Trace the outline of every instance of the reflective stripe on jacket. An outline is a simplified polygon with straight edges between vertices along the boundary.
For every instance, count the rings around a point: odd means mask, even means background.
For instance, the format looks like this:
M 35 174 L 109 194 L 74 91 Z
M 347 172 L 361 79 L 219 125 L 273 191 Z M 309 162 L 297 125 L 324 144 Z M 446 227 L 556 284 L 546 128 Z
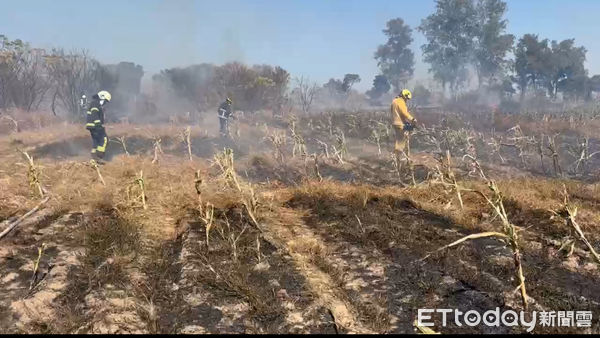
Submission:
M 219 118 L 224 119 L 228 119 L 231 115 L 231 106 L 228 102 L 224 102 L 219 106 L 218 110 L 218 114 Z
M 88 111 L 86 113 L 86 129 L 92 129 L 102 127 L 104 122 L 104 115 L 102 109 L 98 100 L 93 100 L 90 104 Z

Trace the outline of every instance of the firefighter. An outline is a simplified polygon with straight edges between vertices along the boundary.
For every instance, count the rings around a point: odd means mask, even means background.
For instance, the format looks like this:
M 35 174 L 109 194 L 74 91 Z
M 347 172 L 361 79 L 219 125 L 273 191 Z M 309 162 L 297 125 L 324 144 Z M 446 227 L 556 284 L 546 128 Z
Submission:
M 391 114 L 392 122 L 395 132 L 395 143 L 394 150 L 397 155 L 408 150 L 407 144 L 411 132 L 414 128 L 417 121 L 409 112 L 407 106 L 407 101 L 411 99 L 412 95 L 410 91 L 404 88 L 399 95 L 392 101 L 391 108 Z
M 83 113 L 85 113 L 87 109 L 88 103 L 88 101 L 86 96 L 83 92 L 80 99 L 79 105 Z
M 92 157 L 97 160 L 102 160 L 104 157 L 108 140 L 104 126 L 104 113 L 103 108 L 111 99 L 111 94 L 106 91 L 100 91 L 92 97 L 92 100 L 86 113 L 86 129 L 90 130 L 92 141 Z
M 229 135 L 229 119 L 232 115 L 232 108 L 231 110 L 232 101 L 228 96 L 225 101 L 219 106 L 218 110 L 218 114 L 220 125 L 220 133 L 223 138 Z

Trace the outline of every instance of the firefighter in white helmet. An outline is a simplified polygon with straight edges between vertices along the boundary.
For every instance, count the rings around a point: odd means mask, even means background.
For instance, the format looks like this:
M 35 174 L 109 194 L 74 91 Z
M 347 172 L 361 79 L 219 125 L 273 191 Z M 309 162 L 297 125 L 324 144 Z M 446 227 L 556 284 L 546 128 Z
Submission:
M 88 101 L 86 95 L 83 93 L 82 93 L 79 104 L 82 111 L 84 113 L 86 112 L 88 105 Z
M 103 108 L 111 99 L 111 94 L 107 91 L 100 91 L 92 97 L 92 100 L 86 113 L 86 129 L 90 130 L 92 141 L 92 157 L 98 160 L 103 159 L 106 151 L 108 140 L 104 126 L 104 113 Z

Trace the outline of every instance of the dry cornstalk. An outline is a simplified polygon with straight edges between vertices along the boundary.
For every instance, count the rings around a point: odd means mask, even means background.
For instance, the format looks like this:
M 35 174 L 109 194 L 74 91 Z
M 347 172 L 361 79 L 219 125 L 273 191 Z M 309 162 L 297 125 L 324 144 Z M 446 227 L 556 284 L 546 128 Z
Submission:
M 357 119 L 355 115 L 351 114 L 352 115 L 349 115 L 346 121 L 348 127 L 347 129 L 349 134 L 352 135 L 352 132 L 355 132 L 355 134 L 358 134 L 358 127 L 359 127 Z
M 355 217 L 357 221 L 362 234 L 365 234 L 365 229 L 362 223 L 362 222 L 358 216 L 359 215 L 355 215 Z
M 534 135 L 532 141 L 535 146 L 537 152 L 540 157 L 540 161 L 543 172 L 546 173 L 546 170 L 544 162 L 544 150 L 543 152 L 544 146 L 544 134 L 540 135 L 539 141 Z
M 475 135 L 471 134 L 473 135 L 467 136 L 466 142 L 467 141 L 465 152 L 467 154 L 473 157 L 473 158 L 477 158 L 477 149 L 476 144 L 473 143 L 473 140 L 476 139 L 476 135 Z
M 421 261 L 425 260 L 435 253 L 442 251 L 462 243 L 469 240 L 488 237 L 496 237 L 506 239 L 509 237 L 503 233 L 495 232 L 484 232 L 482 233 L 478 233 L 466 236 L 460 239 L 442 247 L 428 254 L 419 260 Z
M 464 208 L 461 191 L 463 188 L 459 184 L 455 174 L 452 169 L 451 156 L 449 150 L 446 151 L 445 162 L 443 155 L 437 160 L 440 162 L 440 166 L 436 165 L 436 170 L 438 171 L 438 175 L 439 183 L 446 187 L 452 188 L 455 192 L 460 205 L 461 210 L 465 209 Z
M 43 243 L 42 244 L 38 249 L 38 256 L 34 263 L 32 277 L 30 281 L 29 291 L 31 291 L 35 285 L 37 281 L 37 274 L 39 266 L 40 261 L 44 250 L 45 250 L 47 244 Z
M 238 261 L 237 248 L 237 244 L 239 240 L 248 227 L 248 225 L 245 225 L 241 232 L 239 233 L 237 237 L 235 236 L 233 232 L 230 232 L 229 241 L 232 248 L 233 259 L 235 263 L 236 262 Z
M 501 220 L 504 232 L 508 237 L 508 241 L 513 253 L 513 259 L 516 270 L 516 276 L 519 281 L 519 285 L 518 289 L 520 289 L 523 306 L 526 311 L 528 308 L 528 298 L 526 290 L 525 280 L 522 267 L 520 249 L 519 250 L 517 230 L 514 224 L 509 221 L 503 202 L 503 196 L 494 181 L 489 181 L 488 185 L 493 194 L 493 200 L 489 199 L 486 195 L 480 192 L 476 192 L 486 200 L 490 206 L 492 206 L 496 214 Z
M 248 192 L 244 198 L 243 203 L 249 216 L 255 225 L 258 230 L 262 232 L 262 229 L 260 225 L 256 216 L 258 209 L 259 205 L 259 201 L 254 190 L 250 184 L 248 187 Z
M 290 122 L 289 126 L 292 138 L 294 142 L 292 157 L 295 157 L 297 152 L 298 152 L 303 156 L 301 157 L 306 157 L 306 147 L 305 142 L 302 136 L 297 132 L 296 127 L 296 117 L 293 115 L 291 115 Z
M 466 236 L 448 245 L 437 250 L 438 251 L 443 250 L 469 240 L 486 237 L 495 237 L 508 242 L 513 253 L 513 259 L 516 271 L 515 273 L 519 283 L 517 290 L 520 290 L 523 307 L 526 311 L 528 308 L 528 296 L 527 296 L 525 280 L 522 267 L 520 249 L 518 243 L 517 229 L 509 220 L 503 202 L 503 197 L 495 182 L 490 180 L 488 186 L 493 194 L 491 199 L 486 195 L 479 191 L 473 190 L 467 190 L 478 194 L 484 198 L 488 204 L 492 207 L 496 215 L 501 221 L 503 228 L 503 233 L 497 232 L 487 232 L 474 234 Z M 422 260 L 430 256 L 432 254 L 427 254 Z
M 586 170 L 587 164 L 594 156 L 600 153 L 600 151 L 595 151 L 597 152 L 590 153 L 589 148 L 589 138 L 585 137 L 577 145 L 575 149 L 569 151 L 571 155 L 577 158 L 574 164 L 575 166 L 574 171 L 576 175 L 579 171 L 580 166 L 582 168 L 581 173 L 584 174 Z
M 206 207 L 204 212 L 201 216 L 201 218 L 205 224 L 205 238 L 207 249 L 207 251 L 210 247 L 209 246 L 209 238 L 210 232 L 214 224 L 214 206 L 210 203 L 206 202 Z
M 442 148 L 442 144 L 441 142 L 436 134 L 436 132 L 435 128 L 425 129 L 427 128 L 420 128 L 414 132 L 415 137 L 416 136 L 424 136 L 425 138 L 422 143 L 428 144 L 434 147 L 435 147 L 435 152 L 441 153 L 443 152 Z
M 198 204 L 201 208 L 202 206 L 202 200 L 201 189 L 201 185 L 203 181 L 202 179 L 200 170 L 197 170 L 195 174 L 195 179 L 194 184 L 197 195 L 198 200 Z
M 183 141 L 186 145 L 187 150 L 190 162 L 191 161 L 193 161 L 192 157 L 191 144 L 191 139 L 190 141 L 191 133 L 191 127 L 187 126 L 182 132 L 181 136 L 183 140 Z
M 309 176 L 310 178 L 309 163 L 309 156 L 305 156 L 304 159 L 304 176 L 308 178 Z
M 261 255 L 262 257 L 260 250 L 260 239 L 258 235 L 256 237 L 256 243 L 257 259 L 258 263 L 261 263 Z
M 303 138 L 298 134 L 295 134 L 293 140 L 294 138 L 294 144 L 292 156 L 294 157 L 297 152 L 301 154 L 302 157 L 306 157 L 307 154 L 305 142 Z
M 7 235 L 13 229 L 20 224 L 28 217 L 35 213 L 49 200 L 50 196 L 46 196 L 39 204 L 22 216 L 20 217 L 16 220 L 8 225 L 7 228 L 0 233 L 0 239 L 1 239 Z
M 128 200 L 131 200 L 131 191 L 136 186 L 140 189 L 140 193 L 137 198 L 138 199 L 140 200 L 142 205 L 143 209 L 147 209 L 146 199 L 145 186 L 145 181 L 143 177 L 143 170 L 140 170 L 139 177 L 134 180 L 132 185 L 129 185 L 127 189 L 127 196 Z
M 343 156 L 341 154 L 341 150 L 338 150 L 335 145 L 332 145 L 334 152 L 335 155 L 337 159 L 340 164 L 344 164 Z
M 560 252 L 562 251 L 569 246 L 570 246 L 570 248 L 566 256 L 568 257 L 571 256 L 574 250 L 574 248 L 575 240 L 573 239 L 569 236 L 567 236 L 563 241 L 559 247 L 560 248 L 556 251 Z M 556 212 L 552 210 L 550 212 L 552 213 Z M 551 218 L 551 220 L 554 216 L 554 215 Z
M 389 123 L 385 123 L 380 121 L 377 121 L 377 124 L 385 131 L 385 135 L 388 140 L 390 139 L 391 130 L 390 127 Z
M 35 189 L 38 191 L 40 198 L 44 198 L 44 190 L 41 185 L 40 180 L 41 173 L 40 171 L 40 167 L 35 165 L 33 158 L 27 152 L 19 150 L 25 157 L 28 161 L 28 169 L 27 176 L 29 183 L 31 189 Z
M 328 146 L 327 143 L 321 141 L 317 139 L 314 140 L 321 146 L 321 147 L 327 159 L 329 159 L 330 158 L 328 150 Z
M 280 133 L 274 132 L 270 135 L 265 137 L 264 139 L 268 140 L 272 143 L 273 147 L 273 154 L 274 158 L 282 163 L 284 162 L 284 147 L 286 143 L 286 138 L 285 131 L 284 131 Z
M 242 202 L 251 220 L 256 226 L 258 230 L 262 232 L 260 225 L 256 216 L 259 205 L 259 201 L 251 184 L 248 184 L 243 187 L 248 189 L 247 190 L 242 188 L 234 168 L 234 160 L 233 151 L 227 147 L 222 153 L 215 154 L 213 164 L 219 166 L 222 173 L 221 176 L 228 185 L 236 188 L 242 194 Z
M 143 170 L 140 170 L 139 179 L 138 177 L 135 181 L 138 185 L 140 189 L 140 198 L 142 202 L 143 209 L 147 209 L 146 199 L 145 186 L 145 181 L 143 177 Z
M 229 185 L 233 185 L 241 192 L 242 190 L 237 177 L 234 166 L 234 161 L 233 150 L 229 148 L 225 148 L 223 152 L 215 154 L 213 164 L 219 166 L 222 173 L 221 176 Z
M 482 178 L 487 181 L 489 181 L 488 180 L 485 174 L 482 169 L 481 165 L 480 164 L 476 158 L 468 154 L 467 154 L 463 156 L 463 160 L 464 162 L 465 158 L 470 159 L 472 163 L 472 166 L 470 174 L 475 173 L 473 172 L 477 171 L 481 178 Z
M 339 162 L 343 164 L 344 163 L 343 159 L 346 154 L 347 154 L 347 145 L 344 133 L 341 129 L 337 128 L 336 129 L 336 137 L 337 149 L 334 145 L 334 150 L 336 155 L 338 158 Z
M 382 154 L 381 149 L 381 136 L 378 131 L 377 129 L 372 129 L 372 131 L 370 139 L 377 145 L 378 151 L 378 156 L 380 156 Z
M 327 116 L 328 129 L 330 136 L 333 136 L 333 116 L 330 112 Z
M 591 244 L 587 239 L 583 231 L 578 223 L 577 224 L 576 218 L 578 210 L 577 206 L 575 206 L 570 202 L 568 193 L 565 185 L 563 185 L 563 189 L 564 200 L 563 205 L 561 210 L 552 210 L 553 216 L 558 216 L 562 218 L 566 221 L 567 226 L 574 228 L 579 238 L 587 247 L 596 261 L 596 262 L 600 264 L 600 257 Z M 573 248 L 570 250 L 573 251 Z
M 518 150 L 518 155 L 520 159 L 523 166 L 526 166 L 525 158 L 527 154 L 526 155 L 526 150 L 531 143 L 530 138 L 526 137 L 522 131 L 519 125 L 509 129 L 509 131 L 513 132 L 513 136 L 507 139 L 514 143 L 509 144 L 505 143 L 501 143 L 502 146 L 512 147 Z
M 399 156 L 400 155 L 395 152 L 394 152 L 390 154 L 392 159 L 392 161 L 391 161 L 395 171 L 398 176 L 399 179 L 401 179 L 402 175 L 402 165 Z
M 404 155 L 406 163 L 406 168 L 408 169 L 411 179 L 413 187 L 416 186 L 415 172 L 414 167 L 414 162 L 410 156 L 408 152 L 402 151 L 403 156 Z
M 237 119 L 238 118 L 234 118 L 231 124 L 232 124 L 234 131 L 233 135 L 234 134 L 239 140 L 241 133 L 240 128 L 240 124 Z
M 152 161 L 152 164 L 158 162 L 159 154 L 163 154 L 163 151 L 161 147 L 161 138 L 157 138 L 154 138 L 154 157 Z
M 92 159 L 90 162 L 91 166 L 96 170 L 98 176 L 101 183 L 105 186 L 106 184 L 104 180 L 99 167 L 96 161 Z
M 324 181 L 323 180 L 323 178 L 320 173 L 318 162 L 318 156 L 316 153 L 312 155 L 314 162 L 314 168 L 315 174 L 319 181 L 320 182 Z
M 492 148 L 492 153 L 498 155 L 501 161 L 501 163 L 505 163 L 505 159 L 502 157 L 501 152 L 501 142 L 500 142 L 496 139 L 494 135 L 492 135 L 492 136 L 489 143 L 487 144 L 490 145 Z
M 5 119 L 13 123 L 13 128 L 15 133 L 19 133 L 20 131 L 19 125 L 17 120 L 13 118 L 9 115 L 3 115 L 5 116 L 1 116 L 0 119 Z
M 126 155 L 127 156 L 129 157 L 130 155 L 127 149 L 126 145 L 126 141 L 125 136 L 120 136 L 122 137 L 116 137 L 115 139 L 121 144 Z
M 563 176 L 563 174 L 562 169 L 560 165 L 560 161 L 558 152 L 558 148 L 556 146 L 555 139 L 556 135 L 552 136 L 553 137 L 548 136 L 547 141 L 548 139 L 548 143 L 547 148 L 550 152 L 550 156 L 552 159 L 555 172 L 555 174 L 562 176 Z

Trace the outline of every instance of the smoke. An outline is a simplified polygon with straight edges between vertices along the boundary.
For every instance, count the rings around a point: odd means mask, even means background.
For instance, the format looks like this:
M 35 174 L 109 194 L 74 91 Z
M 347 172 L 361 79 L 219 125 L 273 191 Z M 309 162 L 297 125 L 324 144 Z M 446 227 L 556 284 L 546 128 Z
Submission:
M 225 62 L 231 62 L 235 61 L 244 62 L 244 54 L 240 43 L 240 39 L 239 32 L 232 28 L 228 28 L 223 32 L 221 40 L 222 44 L 220 47 L 219 55 L 219 59 Z
M 175 2 L 171 1 L 162 1 L 158 3 L 152 15 L 158 29 L 164 28 L 170 33 L 168 39 L 153 42 L 153 54 L 148 57 L 158 62 L 162 65 L 187 65 L 195 62 L 195 55 L 199 54 L 196 48 L 197 44 L 196 26 L 198 23 L 196 14 L 198 11 L 193 0 L 179 0 Z

